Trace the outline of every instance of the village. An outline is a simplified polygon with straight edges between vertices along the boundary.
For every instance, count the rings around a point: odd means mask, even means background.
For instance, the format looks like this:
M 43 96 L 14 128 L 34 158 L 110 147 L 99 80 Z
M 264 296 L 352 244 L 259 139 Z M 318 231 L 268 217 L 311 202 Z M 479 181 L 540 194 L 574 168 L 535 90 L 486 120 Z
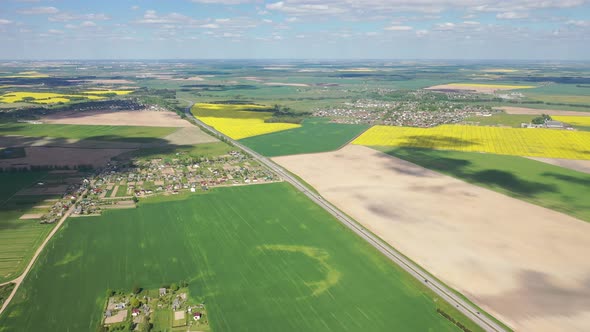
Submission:
M 200 331 L 209 331 L 209 323 L 205 306 L 202 299 L 197 300 L 189 295 L 189 290 L 186 282 L 179 285 L 175 284 L 163 286 L 157 289 L 146 290 L 139 287 L 134 287 L 133 292 L 107 291 L 107 302 L 103 309 L 101 331 L 105 332 L 118 331 L 183 331 L 194 328 Z
M 193 157 L 184 152 L 179 152 L 172 156 L 163 158 L 142 158 L 129 161 L 123 161 L 111 160 L 106 167 L 96 170 L 93 174 L 83 178 L 79 184 L 70 184 L 61 199 L 55 201 L 50 210 L 40 217 L 41 223 L 54 223 L 61 218 L 68 209 L 74 205 L 71 217 L 95 216 L 108 209 L 114 209 L 135 208 L 140 198 L 158 195 L 177 195 L 183 193 L 194 193 L 205 192 L 214 187 L 248 185 L 276 182 L 281 181 L 278 176 L 261 165 L 249 156 L 239 151 L 231 151 L 226 154 L 213 157 Z
M 399 126 L 422 127 L 426 128 L 444 124 L 462 123 L 468 117 L 480 115 L 484 116 L 493 114 L 495 112 L 490 107 L 439 100 L 434 100 L 422 101 L 420 100 L 398 101 L 358 100 L 354 102 L 346 102 L 343 107 L 339 107 L 317 110 L 313 114 L 313 116 L 331 118 L 334 123 L 381 125 Z

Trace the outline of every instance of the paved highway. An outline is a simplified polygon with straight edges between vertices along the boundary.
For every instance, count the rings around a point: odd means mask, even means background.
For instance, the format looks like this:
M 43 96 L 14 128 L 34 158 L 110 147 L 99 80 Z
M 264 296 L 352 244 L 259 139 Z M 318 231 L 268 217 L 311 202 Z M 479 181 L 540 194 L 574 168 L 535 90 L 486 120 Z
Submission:
M 486 331 L 502 332 L 506 330 L 496 322 L 485 315 L 480 313 L 478 309 L 451 291 L 449 288 L 430 276 L 427 272 L 401 254 L 379 238 L 350 218 L 341 212 L 329 202 L 325 200 L 319 195 L 311 191 L 297 179 L 284 169 L 267 158 L 261 155 L 202 122 L 192 115 L 190 109 L 195 103 L 185 100 L 191 104 L 185 111 L 188 118 L 192 120 L 197 125 L 209 131 L 219 138 L 222 138 L 249 153 L 257 160 L 274 171 L 317 204 L 323 208 L 335 217 L 342 223 L 373 246 L 383 254 L 433 291 L 443 299 L 452 305 Z

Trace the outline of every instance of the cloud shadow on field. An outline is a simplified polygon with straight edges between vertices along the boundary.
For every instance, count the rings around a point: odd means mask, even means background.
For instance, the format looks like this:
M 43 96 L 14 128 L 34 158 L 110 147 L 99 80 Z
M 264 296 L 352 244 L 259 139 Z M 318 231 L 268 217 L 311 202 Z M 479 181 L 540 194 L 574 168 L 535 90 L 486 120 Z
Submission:
M 585 311 L 590 307 L 590 276 L 577 282 L 578 286 L 571 288 L 564 287 L 553 282 L 548 275 L 542 272 L 531 270 L 522 270 L 517 276 L 518 284 L 517 288 L 497 295 L 489 296 L 484 296 L 482 300 L 491 306 L 505 308 L 504 313 L 508 316 L 514 319 L 518 319 L 536 317 L 542 318 L 552 316 L 572 316 Z
M 388 154 L 416 164 L 428 169 L 455 177 L 471 183 L 489 185 L 487 186 L 497 187 L 520 196 L 532 197 L 545 192 L 558 192 L 555 186 L 528 180 L 519 177 L 513 173 L 501 170 L 489 169 L 480 170 L 471 168 L 473 165 L 471 161 L 465 159 L 444 157 L 444 152 L 435 150 L 411 148 L 398 148 L 385 152 Z M 402 173 L 418 176 L 427 176 L 416 171 L 416 174 L 403 170 Z M 399 172 L 395 167 L 393 170 Z
M 560 180 L 570 182 L 573 184 L 583 185 L 588 186 L 590 186 L 590 176 L 582 177 L 576 177 L 550 172 L 547 172 L 540 174 L 547 177 L 551 177 Z
M 408 141 L 402 145 L 406 146 L 417 147 L 432 147 L 441 148 L 451 146 L 463 147 L 467 147 L 479 145 L 479 143 L 448 136 L 432 135 L 417 135 L 413 136 L 404 136 L 400 138 Z

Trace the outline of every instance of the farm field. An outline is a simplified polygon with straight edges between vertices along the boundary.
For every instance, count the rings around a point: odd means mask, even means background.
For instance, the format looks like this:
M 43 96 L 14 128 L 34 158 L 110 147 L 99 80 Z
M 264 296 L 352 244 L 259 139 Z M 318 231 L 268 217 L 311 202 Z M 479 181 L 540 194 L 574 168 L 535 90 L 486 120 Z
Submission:
M 590 127 L 590 116 L 552 116 L 553 119 L 559 121 L 576 126 Z
M 494 93 L 495 91 L 508 90 L 527 89 L 531 89 L 536 88 L 536 86 L 528 85 L 521 85 L 499 84 L 490 84 L 468 83 L 451 83 L 447 84 L 432 86 L 425 89 L 430 90 L 439 90 L 443 89 L 458 90 L 469 90 L 474 91 L 478 93 Z
M 542 114 L 547 114 L 553 116 L 555 115 L 560 116 L 590 116 L 590 109 L 587 110 L 583 108 L 576 108 L 576 110 L 571 110 L 569 111 L 565 110 L 551 109 L 547 109 L 547 105 L 541 104 L 537 104 L 535 105 L 529 105 L 526 107 L 517 107 L 503 106 L 498 108 L 504 111 L 509 114 L 515 114 L 513 115 L 524 114 L 529 114 L 533 115 Z
M 74 139 L 113 140 L 118 140 L 132 142 L 143 142 L 155 138 L 161 138 L 173 133 L 178 128 L 162 127 L 119 126 L 97 125 L 79 125 L 57 124 L 41 124 L 19 123 L 0 123 L 0 135 L 16 135 L 34 137 L 48 137 Z
M 335 331 L 389 331 L 393 329 L 409 331 L 456 331 L 457 327 L 436 312 L 437 305 L 453 316 L 458 317 L 452 306 L 448 307 L 376 251 L 289 185 L 282 183 L 217 189 L 204 194 L 181 197 L 162 197 L 142 201 L 137 209 L 108 211 L 99 217 L 76 218 L 69 220 L 52 241 L 8 308 L 8 312 L 0 318 L 0 331 L 74 330 L 94 331 L 103 316 L 101 310 L 108 289 L 132 289 L 134 284 L 150 290 L 172 282 L 188 281 L 191 296 L 204 296 L 212 331 Z M 471 330 L 478 331 L 470 322 L 463 322 Z M 259 202 L 263 202 L 271 208 L 260 207 Z
M 590 267 L 579 252 L 590 252 L 590 223 L 441 174 L 363 146 L 349 145 L 337 151 L 323 153 L 277 157 L 272 160 L 299 176 L 319 191 L 321 195 L 431 273 L 516 331 L 573 331 L 589 324 L 590 304 L 585 300 L 590 288 L 587 282 Z M 563 193 L 575 194 L 580 186 Z M 561 186 L 565 186 L 566 179 L 562 179 Z
M 590 174 L 579 172 L 521 157 L 467 152 L 433 150 L 423 149 L 401 148 L 394 149 L 383 147 L 378 149 L 397 158 L 403 159 L 426 168 L 517 198 L 551 209 L 568 214 L 579 219 L 590 222 L 590 201 L 586 196 L 590 182 Z
M 47 176 L 47 172 L 24 172 L 20 173 L 0 173 L 0 225 L 0 283 L 10 280 L 17 276 L 24 268 L 37 247 L 51 230 L 54 225 L 41 225 L 35 220 L 18 220 L 22 215 L 30 210 L 35 205 L 44 199 L 49 198 L 46 196 L 13 196 L 20 190 L 30 186 Z
M 233 139 L 239 139 L 291 129 L 300 127 L 302 125 L 286 123 L 265 123 L 265 120 L 272 117 L 272 113 L 260 111 L 251 111 L 251 109 L 265 109 L 269 107 L 258 105 L 243 105 L 198 103 L 193 106 L 191 111 L 198 119 L 220 131 Z
M 589 160 L 590 156 L 590 133 L 562 130 L 540 129 L 526 129 L 454 125 L 442 125 L 432 128 L 420 128 L 376 126 L 369 129 L 352 143 L 359 145 L 424 148 L 473 152 L 480 152 L 509 155 Z
M 99 100 L 105 98 L 100 96 L 90 95 L 74 95 L 54 93 L 36 92 L 10 92 L 0 96 L 0 102 L 5 103 L 14 103 L 26 101 L 30 98 L 30 102 L 42 104 L 63 103 L 70 102 L 71 99 L 76 98 L 81 98 L 91 100 Z
M 530 115 L 508 114 L 501 113 L 495 114 L 491 116 L 477 116 L 469 117 L 464 120 L 467 122 L 472 122 L 480 124 L 478 125 L 491 126 L 507 126 L 516 128 L 520 127 L 521 123 L 529 123 L 537 116 L 541 116 L 541 111 L 538 115 Z
M 302 123 L 302 127 L 289 130 L 242 139 L 240 142 L 265 156 L 275 156 L 305 153 L 325 152 L 337 149 L 351 140 L 368 128 L 368 125 L 354 125 L 330 123 L 329 119 L 313 118 L 308 118 Z
M 115 112 L 103 111 L 86 111 L 84 112 L 60 112 L 42 118 L 43 123 L 56 124 L 98 125 L 121 126 L 121 125 L 130 126 L 168 127 L 194 127 L 187 121 L 179 118 L 177 114 L 173 112 L 157 111 L 119 111 Z
M 135 90 L 86 90 L 82 92 L 83 94 L 98 95 L 111 94 L 122 95 L 126 95 L 131 93 Z

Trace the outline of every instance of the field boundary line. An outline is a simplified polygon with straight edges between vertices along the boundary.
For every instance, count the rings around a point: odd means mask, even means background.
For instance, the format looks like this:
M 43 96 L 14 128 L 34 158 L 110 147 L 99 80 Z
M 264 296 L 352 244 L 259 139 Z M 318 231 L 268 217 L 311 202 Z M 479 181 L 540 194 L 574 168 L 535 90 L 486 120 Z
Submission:
M 185 109 L 186 116 L 192 119 L 194 123 L 203 129 L 222 140 L 230 143 L 248 153 L 254 158 L 274 171 L 290 183 L 298 190 L 322 208 L 355 233 L 412 276 L 422 283 L 447 302 L 486 331 L 495 332 L 504 332 L 508 330 L 489 317 L 485 314 L 480 314 L 480 310 L 453 291 L 435 278 L 430 277 L 430 274 L 398 251 L 370 232 L 345 214 L 341 212 L 329 202 L 325 200 L 319 195 L 312 192 L 280 166 L 256 152 L 199 120 L 191 113 L 192 104 Z

